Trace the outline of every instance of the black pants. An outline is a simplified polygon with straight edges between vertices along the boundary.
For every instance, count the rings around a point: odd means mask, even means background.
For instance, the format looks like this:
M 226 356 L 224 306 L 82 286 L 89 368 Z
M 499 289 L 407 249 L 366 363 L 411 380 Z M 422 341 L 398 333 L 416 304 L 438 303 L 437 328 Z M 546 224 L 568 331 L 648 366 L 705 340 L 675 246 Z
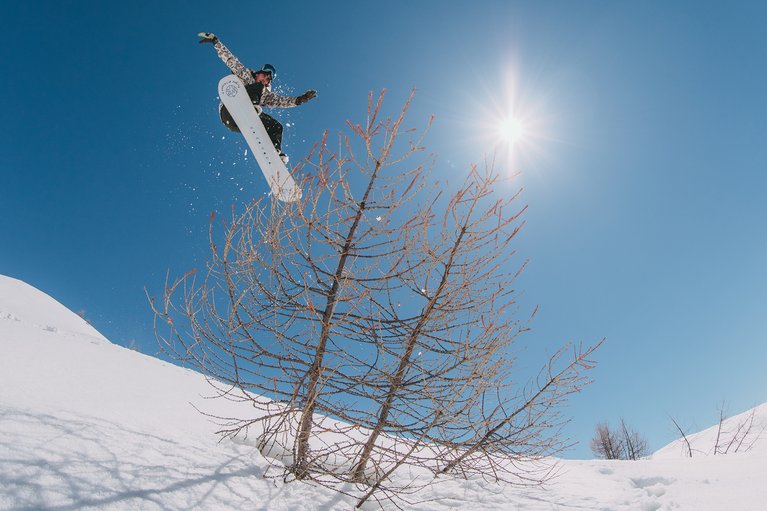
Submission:
M 261 112 L 260 118 L 270 139 L 274 145 L 278 153 L 281 153 L 281 147 L 283 128 L 280 122 L 279 122 L 268 114 Z M 223 104 L 220 105 L 220 118 L 223 124 L 231 131 L 239 133 L 240 131 L 231 115 Z

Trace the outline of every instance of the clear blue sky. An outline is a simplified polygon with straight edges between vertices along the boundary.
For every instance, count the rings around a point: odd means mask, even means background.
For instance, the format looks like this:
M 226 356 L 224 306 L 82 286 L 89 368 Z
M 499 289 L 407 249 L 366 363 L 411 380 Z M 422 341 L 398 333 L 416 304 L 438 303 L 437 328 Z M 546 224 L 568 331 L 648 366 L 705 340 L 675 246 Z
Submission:
M 286 91 L 319 90 L 318 100 L 280 115 L 288 126 L 284 149 L 299 159 L 326 130 L 342 131 L 346 119 L 363 119 L 368 91 L 389 88 L 389 106 L 396 110 L 414 85 L 419 92 L 409 118 L 419 126 L 433 113 L 438 119 L 425 144 L 440 158 L 435 174 L 456 182 L 493 144 L 475 132 L 493 110 L 515 98 L 517 108 L 535 118 L 535 146 L 513 162 L 529 208 L 517 248 L 531 263 L 520 281 L 524 307 L 541 306 L 530 333 L 523 339 L 532 357 L 553 351 L 561 342 L 609 340 L 597 355 L 596 382 L 568 408 L 575 421 L 566 431 L 582 443 L 570 456 L 589 456 L 588 442 L 596 422 L 624 417 L 658 448 L 675 436 L 668 415 L 693 428 L 712 424 L 723 399 L 734 413 L 767 401 L 767 176 L 767 35 L 765 2 L 566 1 L 478 2 L 231 2 L 227 11 L 208 1 L 147 2 L 54 1 L 1 3 L 0 84 L 0 273 L 27 281 L 85 316 L 112 341 L 157 352 L 143 287 L 159 294 L 168 270 L 174 276 L 205 263 L 208 214 L 229 209 L 267 190 L 252 160 L 244 160 L 244 145 L 217 122 L 216 83 L 226 70 L 210 47 L 197 45 L 196 32 L 213 30 L 250 67 L 272 62 Z

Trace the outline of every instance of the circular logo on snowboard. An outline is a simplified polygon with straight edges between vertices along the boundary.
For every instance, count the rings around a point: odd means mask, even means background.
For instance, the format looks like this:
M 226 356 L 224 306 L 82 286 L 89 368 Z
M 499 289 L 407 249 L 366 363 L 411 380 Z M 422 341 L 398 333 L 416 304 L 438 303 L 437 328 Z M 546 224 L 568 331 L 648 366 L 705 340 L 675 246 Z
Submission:
M 235 83 L 229 83 L 224 86 L 224 93 L 229 97 L 235 97 L 238 93 L 239 86 Z

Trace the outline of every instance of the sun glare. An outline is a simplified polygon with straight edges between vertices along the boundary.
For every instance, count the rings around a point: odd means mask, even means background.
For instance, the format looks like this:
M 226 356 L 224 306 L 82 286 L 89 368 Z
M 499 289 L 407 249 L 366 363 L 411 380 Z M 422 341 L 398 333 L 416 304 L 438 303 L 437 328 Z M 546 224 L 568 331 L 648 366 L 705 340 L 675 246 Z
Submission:
M 532 161 L 531 159 L 541 155 L 544 140 L 548 140 L 551 135 L 545 125 L 545 114 L 541 100 L 536 91 L 522 86 L 515 66 L 509 66 L 506 70 L 505 75 L 499 83 L 480 83 L 478 88 L 483 92 L 475 96 L 476 103 L 473 111 L 477 114 L 471 118 L 473 129 L 472 145 L 479 144 L 486 155 L 491 155 L 501 163 L 515 170 Z

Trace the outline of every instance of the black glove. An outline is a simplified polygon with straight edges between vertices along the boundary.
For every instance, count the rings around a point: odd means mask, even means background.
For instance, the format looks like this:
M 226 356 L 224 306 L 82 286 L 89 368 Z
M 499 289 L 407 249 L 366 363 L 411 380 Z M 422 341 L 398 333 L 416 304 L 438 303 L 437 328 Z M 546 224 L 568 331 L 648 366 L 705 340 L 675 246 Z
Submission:
M 296 98 L 296 105 L 300 105 L 316 97 L 318 93 L 314 90 L 309 90 L 307 91 L 301 95 Z
M 200 32 L 197 36 L 203 38 L 198 42 L 201 43 L 214 43 L 218 41 L 218 38 L 214 35 L 216 34 L 205 32 Z

